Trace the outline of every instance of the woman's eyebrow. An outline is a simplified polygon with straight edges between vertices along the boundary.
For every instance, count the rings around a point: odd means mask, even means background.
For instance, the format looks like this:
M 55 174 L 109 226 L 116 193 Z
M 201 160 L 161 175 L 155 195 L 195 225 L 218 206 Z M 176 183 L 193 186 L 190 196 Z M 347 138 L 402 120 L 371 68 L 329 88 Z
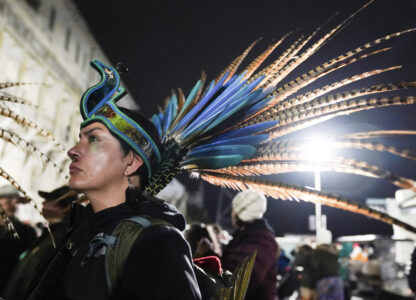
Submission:
M 102 129 L 98 127 L 94 128 L 93 128 L 83 133 L 81 132 L 79 133 L 79 137 L 81 137 L 81 135 L 88 135 L 92 133 L 92 132 L 96 130 L 101 130 L 102 132 Z

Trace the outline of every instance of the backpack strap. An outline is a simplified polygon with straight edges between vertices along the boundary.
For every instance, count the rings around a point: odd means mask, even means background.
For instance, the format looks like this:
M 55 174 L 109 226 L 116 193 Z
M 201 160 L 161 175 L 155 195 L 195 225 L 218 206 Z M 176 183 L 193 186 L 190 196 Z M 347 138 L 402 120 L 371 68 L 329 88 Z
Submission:
M 135 241 L 143 229 L 155 225 L 164 225 L 173 226 L 165 220 L 149 216 L 134 216 L 123 220 L 117 225 L 111 235 L 116 238 L 116 243 L 115 243 L 107 248 L 105 260 L 105 272 L 108 290 L 111 293 L 114 284 L 120 276 L 128 256 Z

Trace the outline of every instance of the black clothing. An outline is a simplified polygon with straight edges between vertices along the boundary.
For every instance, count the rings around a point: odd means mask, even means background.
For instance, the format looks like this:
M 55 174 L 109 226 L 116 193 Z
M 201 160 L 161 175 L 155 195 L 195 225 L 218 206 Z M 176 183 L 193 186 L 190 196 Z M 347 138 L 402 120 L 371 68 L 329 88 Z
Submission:
M 55 271 L 36 289 L 38 296 L 29 299 L 104 299 L 200 299 L 200 294 L 193 270 L 190 249 L 187 243 L 179 230 L 183 230 L 185 226 L 185 219 L 174 207 L 168 204 L 159 202 L 143 195 L 135 195 L 140 198 L 135 202 L 137 206 L 133 209 L 125 203 L 101 211 L 94 214 L 91 206 L 83 207 L 77 205 L 73 208 L 71 218 L 74 228 L 66 244 L 73 256 L 68 258 L 69 262 L 61 270 Z M 119 279 L 115 284 L 111 296 L 108 288 L 104 263 L 106 248 L 100 248 L 90 258 L 86 260 L 90 241 L 99 234 L 111 235 L 116 226 L 123 220 L 136 215 L 146 215 L 162 219 L 173 225 L 157 225 L 144 228 L 134 243 L 129 254 L 123 271 Z M 49 277 L 62 277 L 51 284 Z M 55 256 L 59 266 L 61 257 L 68 255 L 64 253 L 60 256 Z M 46 291 L 46 295 L 41 294 Z
M 409 285 L 409 288 L 414 292 L 412 293 L 416 293 L 416 248 L 415 248 L 411 256 L 411 260 L 410 271 L 407 277 Z
M 19 240 L 12 236 L 14 235 L 4 226 L 2 224 L 0 227 L 0 257 L 2 261 L 0 271 L 0 296 L 4 296 L 4 291 L 6 287 L 7 282 L 17 263 L 18 259 L 22 252 L 26 251 L 36 240 L 37 238 L 35 230 L 32 227 L 21 222 L 15 217 L 9 217 L 12 223 L 19 236 Z
M 315 275 L 312 281 L 314 287 L 317 283 L 321 279 L 329 277 L 339 276 L 338 252 L 335 246 L 326 244 L 319 245 L 312 251 L 310 259 L 310 265 L 312 268 L 314 276 Z
M 313 250 L 310 246 L 301 246 L 299 250 L 292 265 L 292 272 L 296 272 L 295 267 L 299 266 L 303 267 L 303 271 L 301 273 L 300 282 L 300 286 L 305 287 L 311 289 L 316 289 L 316 275 L 311 263 L 311 257 Z
M 13 272 L 13 273 L 8 281 L 4 294 L 5 299 L 21 299 L 25 291 L 37 275 L 41 271 L 42 263 L 48 255 L 50 256 L 54 250 L 48 230 L 44 229 L 39 239 L 26 251 L 28 253 L 23 257 L 21 256 L 16 267 Z M 50 226 L 50 229 L 56 242 L 58 242 L 63 238 L 66 231 L 66 222 L 60 222 Z

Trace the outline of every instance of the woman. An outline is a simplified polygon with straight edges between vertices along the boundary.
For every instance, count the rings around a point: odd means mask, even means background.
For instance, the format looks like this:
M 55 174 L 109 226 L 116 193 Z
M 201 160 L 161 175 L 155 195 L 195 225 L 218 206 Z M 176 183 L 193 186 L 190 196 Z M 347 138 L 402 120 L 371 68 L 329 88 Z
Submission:
M 79 142 L 67 152 L 71 159 L 69 187 L 85 194 L 92 204 L 85 207 L 75 203 L 71 213 L 70 228 L 66 238 L 61 243 L 56 254 L 46 265 L 39 281 L 33 284 L 28 294 L 31 299 L 200 299 L 200 294 L 193 270 L 189 246 L 180 232 L 185 228 L 185 219 L 174 207 L 142 193 L 153 173 L 157 169 L 160 158 L 160 145 L 156 129 L 150 121 L 136 113 L 115 106 L 115 102 L 125 94 L 124 89 L 119 86 L 119 76 L 116 70 L 97 61 L 92 61 L 92 66 L 102 75 L 102 80 L 84 93 L 81 102 L 81 113 L 84 121 L 81 125 Z

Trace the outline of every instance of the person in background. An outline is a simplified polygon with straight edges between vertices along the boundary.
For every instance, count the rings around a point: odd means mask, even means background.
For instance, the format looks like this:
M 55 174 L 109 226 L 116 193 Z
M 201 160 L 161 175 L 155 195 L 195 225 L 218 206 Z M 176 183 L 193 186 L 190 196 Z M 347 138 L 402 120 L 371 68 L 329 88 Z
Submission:
M 50 235 L 47 229 L 43 227 L 43 231 L 39 239 L 24 253 L 19 257 L 19 261 L 8 282 L 5 292 L 5 298 L 9 300 L 16 299 L 22 299 L 24 292 L 39 271 L 45 258 L 52 253 L 54 246 Z M 66 231 L 67 221 L 72 202 L 77 201 L 77 193 L 69 188 L 69 186 L 65 185 L 50 192 L 40 191 L 38 193 L 44 200 L 42 209 L 42 213 L 49 223 L 51 232 L 57 244 L 63 238 Z
M 338 254 L 338 250 L 334 244 L 332 244 L 332 236 L 329 230 L 322 230 L 321 244 L 316 247 L 311 254 L 310 260 L 310 264 L 315 275 L 317 296 L 317 300 L 344 300 L 343 282 L 339 274 Z
M 209 256 L 221 256 L 216 250 L 215 244 L 218 244 L 218 241 L 216 241 L 216 237 L 213 231 L 207 226 L 203 223 L 195 223 L 190 225 L 190 226 L 186 231 L 185 229 L 184 235 L 186 239 L 190 245 L 193 258 L 199 258 Z
M 316 298 L 315 273 L 312 269 L 311 262 L 311 257 L 313 249 L 310 245 L 306 244 L 300 246 L 296 253 L 296 255 L 291 268 L 292 272 L 296 272 L 296 268 L 301 267 L 300 278 L 300 283 L 299 281 L 300 287 L 299 292 L 302 300 L 315 300 Z
M 238 193 L 234 198 L 232 202 L 232 212 L 231 217 L 233 226 L 236 230 L 233 234 L 233 239 L 224 247 L 223 252 L 222 261 L 224 269 L 232 271 L 247 257 L 251 255 L 257 250 L 257 254 L 251 276 L 245 300 L 256 299 L 272 300 L 276 299 L 277 270 L 276 265 L 276 261 L 278 254 L 278 246 L 275 240 L 274 231 L 263 216 L 266 211 L 267 204 L 267 200 L 264 195 L 254 191 L 249 190 Z
M 2 219 L 0 226 L 0 257 L 1 261 L 0 274 L 0 296 L 4 296 L 4 291 L 6 287 L 6 283 L 18 261 L 19 256 L 35 242 L 37 238 L 35 230 L 30 226 L 21 222 L 20 220 L 15 217 L 19 203 L 25 203 L 27 202 L 25 198 L 21 196 L 17 189 L 11 185 L 5 185 L 0 188 L 0 204 L 9 219 L 13 225 L 20 238 L 13 237 L 13 232 L 6 227 L 4 222 Z
M 350 242 L 345 242 L 341 243 L 341 248 L 338 253 L 339 270 L 339 274 L 343 282 L 344 290 L 344 298 L 346 299 L 350 299 L 350 281 L 349 283 L 350 274 L 349 270 L 350 264 L 350 256 L 353 250 L 353 244 Z
M 282 249 L 278 258 L 277 263 L 278 280 L 277 293 L 279 299 L 284 299 L 291 296 L 295 291 L 299 290 L 299 282 L 298 275 L 296 270 L 292 269 L 292 263 L 291 259 L 287 256 L 284 250 Z
M 412 293 L 416 294 L 416 246 L 412 253 L 411 258 L 410 270 L 408 275 L 407 278 L 409 286 L 409 288 L 414 292 Z

